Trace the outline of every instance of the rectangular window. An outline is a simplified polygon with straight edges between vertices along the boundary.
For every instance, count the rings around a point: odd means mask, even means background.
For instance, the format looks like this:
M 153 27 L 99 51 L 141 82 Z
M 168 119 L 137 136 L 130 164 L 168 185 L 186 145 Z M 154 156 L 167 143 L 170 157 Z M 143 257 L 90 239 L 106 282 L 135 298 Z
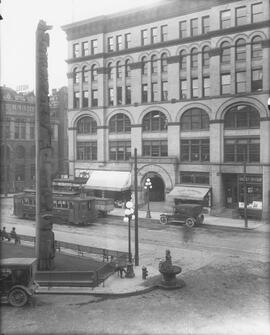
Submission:
M 122 87 L 117 87 L 117 105 L 121 105 L 122 103 Z
M 209 32 L 210 28 L 210 17 L 208 16 L 203 16 L 202 19 L 202 34 L 205 34 Z
M 231 75 L 229 74 L 221 74 L 221 92 L 222 96 L 224 94 L 230 94 L 231 92 Z
M 82 56 L 86 56 L 89 55 L 89 44 L 87 40 L 86 42 L 82 42 Z
M 184 80 L 180 80 L 180 99 L 187 99 L 187 81 L 185 78 Z
M 92 89 L 91 94 L 91 103 L 92 107 L 98 106 L 98 90 L 96 89 Z
M 108 91 L 108 95 L 109 105 L 113 105 L 114 103 L 114 90 L 113 88 L 109 88 Z
M 191 90 L 192 98 L 197 98 L 199 97 L 198 84 L 198 78 L 192 78 L 191 81 Z
M 97 53 L 97 39 L 93 40 L 91 40 L 91 54 L 94 55 Z
M 30 127 L 30 139 L 34 139 L 35 137 L 35 124 L 34 123 L 32 124 L 31 122 Z
M 187 31 L 187 21 L 183 21 L 179 22 L 179 37 L 180 39 L 185 38 L 188 36 Z
M 73 95 L 73 108 L 80 108 L 80 92 L 74 92 Z
M 143 84 L 142 87 L 142 102 L 147 102 L 148 100 L 148 86 L 147 84 Z
M 76 43 L 74 44 L 73 45 L 73 57 L 75 58 L 79 57 L 79 45 L 80 44 Z
M 244 6 L 242 7 L 240 7 L 236 8 L 235 21 L 236 19 L 236 26 L 243 25 L 247 23 L 246 7 Z
M 193 139 L 189 140 L 181 140 L 180 144 L 181 152 L 181 161 L 192 162 L 196 161 L 205 162 L 209 162 L 210 160 L 210 150 L 209 139 Z
M 112 52 L 113 50 L 113 37 L 108 37 L 107 42 L 107 46 L 108 52 Z
M 158 87 L 157 83 L 151 83 L 151 101 L 154 102 L 158 101 Z
M 117 35 L 116 38 L 116 50 L 118 51 L 122 49 L 122 35 Z
M 148 140 L 144 140 L 142 146 L 142 155 L 144 156 L 159 157 L 163 157 L 168 156 L 168 145 L 167 140 L 154 140 L 150 141 Z
M 126 49 L 130 48 L 131 44 L 131 34 L 130 33 L 126 33 L 125 36 L 125 47 Z
M 225 10 L 220 12 L 220 28 L 222 29 L 226 29 L 231 27 L 231 11 L 229 10 Z
M 205 97 L 209 97 L 210 95 L 210 77 L 203 77 L 203 96 Z
M 162 101 L 168 101 L 168 82 L 166 81 L 162 81 L 161 85 L 161 89 Z
M 252 69 L 252 73 L 251 90 L 254 91 L 261 91 L 262 89 L 263 80 L 263 76 L 262 69 Z
M 262 3 L 258 3 L 256 4 L 252 4 L 251 7 L 251 21 L 252 23 L 257 22 L 263 21 L 263 8 Z
M 238 71 L 240 72 L 236 72 L 236 93 L 239 93 L 246 92 L 246 71 L 240 71 L 242 72 Z
M 77 142 L 77 160 L 97 160 L 97 142 L 93 141 L 94 142 Z
M 141 30 L 141 45 L 143 46 L 147 44 L 147 30 L 145 29 L 143 30 Z
M 183 184 L 196 184 L 209 185 L 209 173 L 205 172 L 197 172 L 181 171 L 180 174 L 180 183 Z
M 89 94 L 88 90 L 86 90 L 81 93 L 83 93 L 83 97 L 82 106 L 83 108 L 88 107 L 89 103 L 88 104 L 89 98 Z
M 166 25 L 162 25 L 161 28 L 161 42 L 167 41 L 168 37 L 168 26 Z
M 235 139 L 225 139 L 224 142 L 224 162 L 259 162 L 260 160 L 260 139 L 258 138 L 239 138 Z
M 125 103 L 127 104 L 131 104 L 131 86 L 126 86 L 125 95 L 126 93 L 125 100 L 126 100 Z
M 190 24 L 192 25 L 190 26 L 191 32 L 191 36 L 197 36 L 198 34 L 198 20 L 197 18 L 195 19 L 191 19 Z
M 151 44 L 157 43 L 158 41 L 158 34 L 157 27 L 153 27 L 152 29 L 151 27 Z
M 113 161 L 126 161 L 130 159 L 131 155 L 131 142 L 129 141 L 110 141 L 109 144 L 109 159 Z

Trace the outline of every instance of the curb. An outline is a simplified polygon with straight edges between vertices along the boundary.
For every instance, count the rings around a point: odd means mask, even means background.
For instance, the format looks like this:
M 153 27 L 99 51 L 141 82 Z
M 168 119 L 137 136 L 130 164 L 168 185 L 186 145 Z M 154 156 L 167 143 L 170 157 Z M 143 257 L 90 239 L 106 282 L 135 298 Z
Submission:
M 67 287 L 67 291 L 62 291 L 64 290 L 51 292 L 50 291 L 46 292 L 36 292 L 36 295 L 86 295 L 90 296 L 89 295 L 98 297 L 119 298 L 134 296 L 147 293 L 150 292 L 155 289 L 159 288 L 158 285 L 154 285 L 144 289 L 127 292 L 120 293 L 106 292 L 78 292 L 74 292 L 70 291 Z

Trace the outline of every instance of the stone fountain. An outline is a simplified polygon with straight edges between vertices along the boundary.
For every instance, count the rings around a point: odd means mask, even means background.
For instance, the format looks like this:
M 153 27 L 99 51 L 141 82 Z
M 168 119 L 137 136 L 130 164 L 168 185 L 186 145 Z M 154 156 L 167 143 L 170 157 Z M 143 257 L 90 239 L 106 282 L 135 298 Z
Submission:
M 160 261 L 159 266 L 159 271 L 162 275 L 163 278 L 160 285 L 159 286 L 166 289 L 174 289 L 183 287 L 185 284 L 183 280 L 175 278 L 182 270 L 180 266 L 174 265 L 172 264 L 171 253 L 170 255 L 170 250 L 166 250 L 166 252 L 165 261 Z

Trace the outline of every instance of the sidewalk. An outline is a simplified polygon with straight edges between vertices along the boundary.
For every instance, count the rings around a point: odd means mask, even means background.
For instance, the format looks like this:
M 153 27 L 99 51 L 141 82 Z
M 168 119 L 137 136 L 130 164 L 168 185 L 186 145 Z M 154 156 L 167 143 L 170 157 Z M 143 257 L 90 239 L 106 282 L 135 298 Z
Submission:
M 249 227 L 245 228 L 245 223 L 243 219 L 236 219 L 217 216 L 212 216 L 205 213 L 205 220 L 203 226 L 226 228 L 246 229 L 259 231 L 266 232 L 270 232 L 270 224 L 265 221 L 253 220 L 248 220 L 248 226 Z M 161 212 L 155 211 L 151 211 L 151 219 L 146 219 L 146 211 L 142 210 L 138 210 L 138 217 L 145 220 L 146 222 L 150 220 L 155 223 L 159 224 L 159 220 Z M 124 213 L 125 209 L 120 208 L 116 208 L 108 214 L 110 215 L 120 217 L 124 217 Z
M 44 294 L 83 295 L 106 296 L 127 296 L 145 293 L 154 289 L 160 280 L 161 276 L 158 270 L 151 267 L 147 267 L 148 272 L 148 276 L 146 280 L 142 280 L 142 265 L 134 267 L 135 276 L 132 278 L 122 278 L 116 273 L 107 278 L 104 283 L 97 287 L 43 287 L 39 287 L 37 294 Z M 85 256 L 84 257 L 76 256 L 70 254 L 56 253 L 55 260 L 55 271 L 90 271 L 99 267 L 103 262 L 97 262 L 93 259 Z M 1 258 L 10 257 L 34 257 L 34 248 L 26 245 L 16 245 L 10 242 L 1 242 Z

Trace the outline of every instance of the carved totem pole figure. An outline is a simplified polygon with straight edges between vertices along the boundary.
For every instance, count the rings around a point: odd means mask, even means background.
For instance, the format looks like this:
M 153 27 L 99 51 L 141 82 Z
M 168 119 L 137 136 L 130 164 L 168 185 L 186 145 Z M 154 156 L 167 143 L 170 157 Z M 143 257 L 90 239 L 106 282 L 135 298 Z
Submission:
M 52 193 L 52 160 L 51 129 L 49 103 L 48 70 L 47 49 L 49 45 L 49 34 L 45 32 L 53 27 L 47 26 L 45 21 L 41 20 L 38 25 L 36 33 L 36 254 L 38 261 L 38 270 L 48 270 L 53 269 L 55 252 L 54 243 L 54 234 L 52 230 L 52 210 L 53 206 Z

